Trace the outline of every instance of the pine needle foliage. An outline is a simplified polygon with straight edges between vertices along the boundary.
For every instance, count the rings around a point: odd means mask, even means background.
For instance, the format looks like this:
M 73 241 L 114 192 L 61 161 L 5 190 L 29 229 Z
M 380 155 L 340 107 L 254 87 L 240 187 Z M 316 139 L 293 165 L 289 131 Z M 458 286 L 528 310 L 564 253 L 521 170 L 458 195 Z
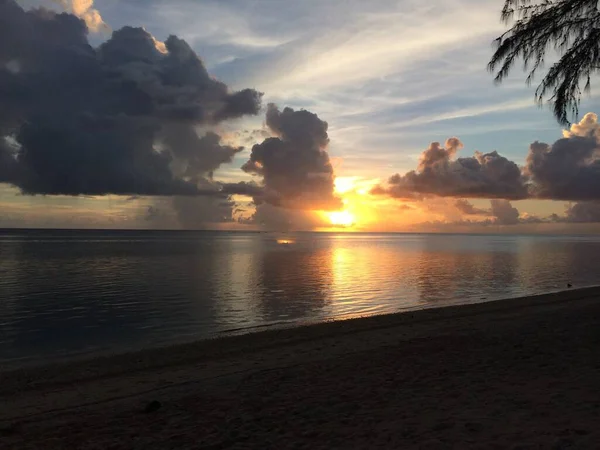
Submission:
M 598 0 L 506 0 L 500 16 L 503 22 L 513 26 L 495 40 L 496 49 L 488 65 L 488 69 L 495 74 L 495 81 L 499 83 L 506 78 L 516 61 L 520 60 L 524 61 L 524 68 L 528 73 L 526 80 L 529 85 L 536 74 L 543 66 L 548 50 L 554 49 L 559 56 L 558 61 L 552 64 L 535 91 L 535 100 L 541 105 L 546 101 L 552 103 L 555 117 L 563 125 L 569 124 L 569 115 L 577 117 L 582 93 L 590 91 L 592 74 L 600 70 L 600 12 L 598 8 Z

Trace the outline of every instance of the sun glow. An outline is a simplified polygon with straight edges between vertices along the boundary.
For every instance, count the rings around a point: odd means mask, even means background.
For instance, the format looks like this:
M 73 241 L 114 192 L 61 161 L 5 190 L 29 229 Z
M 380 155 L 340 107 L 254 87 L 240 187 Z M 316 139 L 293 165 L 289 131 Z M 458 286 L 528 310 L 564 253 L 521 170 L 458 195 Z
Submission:
M 400 208 L 397 200 L 371 194 L 371 189 L 382 181 L 378 179 L 371 179 L 355 176 L 341 177 L 335 178 L 335 195 L 340 198 L 342 204 L 339 211 L 327 211 L 323 210 L 315 211 L 319 214 L 321 226 L 317 227 L 318 231 L 341 232 L 382 231 L 392 231 L 405 228 L 415 223 L 430 219 L 430 216 L 426 215 L 417 207 L 407 206 Z
M 357 177 L 337 177 L 334 182 L 335 188 L 336 193 L 341 194 L 345 193 L 352 190 L 356 188 L 355 183 L 356 185 Z
M 329 220 L 333 225 L 338 226 L 350 227 L 355 223 L 355 219 L 354 215 L 347 211 L 336 211 L 328 213 Z

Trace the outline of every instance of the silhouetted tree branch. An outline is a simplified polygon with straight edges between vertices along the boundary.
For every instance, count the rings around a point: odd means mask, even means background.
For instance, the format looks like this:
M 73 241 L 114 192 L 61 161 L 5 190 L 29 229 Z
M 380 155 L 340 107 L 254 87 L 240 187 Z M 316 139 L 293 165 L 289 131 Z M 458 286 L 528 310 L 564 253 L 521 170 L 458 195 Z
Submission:
M 598 8 L 598 0 L 506 0 L 500 16 L 506 24 L 514 22 L 510 29 L 495 40 L 497 48 L 488 65 L 488 69 L 495 74 L 495 81 L 499 84 L 507 75 L 517 59 L 523 59 L 525 71 L 529 71 L 526 80 L 528 84 L 532 82 L 534 76 L 543 64 L 548 49 L 555 49 L 561 58 L 550 67 L 535 92 L 536 101 L 541 105 L 546 98 L 553 103 L 554 115 L 561 124 L 568 124 L 569 112 L 577 117 L 582 91 L 580 84 L 585 80 L 583 91 L 589 92 L 593 73 L 600 70 L 600 12 Z

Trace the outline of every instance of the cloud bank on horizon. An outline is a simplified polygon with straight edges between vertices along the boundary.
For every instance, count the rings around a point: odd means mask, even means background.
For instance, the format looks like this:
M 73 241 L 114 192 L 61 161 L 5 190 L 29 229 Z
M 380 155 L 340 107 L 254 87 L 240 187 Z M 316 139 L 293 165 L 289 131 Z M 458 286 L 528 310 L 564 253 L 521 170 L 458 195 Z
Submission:
M 421 154 L 418 168 L 403 175 L 395 174 L 389 177 L 387 186 L 376 185 L 370 192 L 375 195 L 383 195 L 406 200 L 422 200 L 428 197 L 461 197 L 454 205 L 465 214 L 474 214 L 475 208 L 465 198 L 478 199 L 492 199 L 492 215 L 496 217 L 498 224 L 518 224 L 518 212 L 508 204 L 497 201 L 532 199 L 559 200 L 581 202 L 568 208 L 566 219 L 574 222 L 597 221 L 597 211 L 600 200 L 600 126 L 596 113 L 587 113 L 580 121 L 563 132 L 563 137 L 550 145 L 537 141 L 531 144 L 526 159 L 526 164 L 522 167 L 502 156 L 495 151 L 485 154 L 476 151 L 472 157 L 455 157 L 463 145 L 457 137 L 449 138 L 443 146 L 435 141 Z
M 251 206 L 255 211 L 244 215 L 238 222 L 278 226 L 313 227 L 323 225 L 309 211 L 342 209 L 342 199 L 335 189 L 336 173 L 330 156 L 330 125 L 309 110 L 267 104 L 264 127 L 255 134 L 264 140 L 254 143 L 247 158 L 243 147 L 226 141 L 223 128 L 241 126 L 239 121 L 259 115 L 263 97 L 279 99 L 284 91 L 314 83 L 308 97 L 327 88 L 336 58 L 340 66 L 356 64 L 336 34 L 323 43 L 332 49 L 329 62 L 315 52 L 310 62 L 314 66 L 309 72 L 301 61 L 284 79 L 272 80 L 273 93 L 241 86 L 233 89 L 210 75 L 205 63 L 185 40 L 171 34 L 162 42 L 141 27 L 123 26 L 97 47 L 90 45 L 89 32 L 106 33 L 110 28 L 91 0 L 55 0 L 66 12 L 60 13 L 44 9 L 24 9 L 14 0 L 0 0 L 0 101 L 4 106 L 0 114 L 0 182 L 14 186 L 27 195 L 107 195 L 171 197 L 168 202 L 183 227 L 234 220 L 234 213 Z M 422 154 L 416 169 L 389 177 L 388 184 L 375 186 L 370 193 L 418 205 L 433 199 L 452 199 L 448 207 L 469 218 L 468 223 L 507 225 L 548 222 L 600 222 L 600 128 L 595 114 L 589 113 L 553 144 L 532 143 L 522 165 L 495 150 L 459 157 L 463 144 L 458 138 L 449 138 L 444 145 L 434 141 Z M 564 217 L 521 215 L 509 201 L 539 199 L 579 202 L 567 207 Z M 347 117 L 365 118 L 373 112 L 359 109 L 337 116 L 340 124 L 333 134 L 345 145 L 344 131 L 354 137 L 353 130 L 347 128 Z M 246 159 L 232 182 L 216 181 L 214 177 L 239 157 Z M 277 58 L 274 66 L 299 55 L 298 38 L 275 43 L 288 54 Z M 381 52 L 360 52 L 360 58 L 383 58 L 393 52 L 414 54 L 417 50 L 396 45 Z M 145 219 L 152 223 L 163 219 L 164 200 L 157 200 L 147 208 Z M 245 58 L 233 60 L 229 67 L 264 66 L 265 59 L 258 56 L 253 60 Z M 363 78 L 360 71 L 338 80 L 347 92 Z M 481 106 L 438 117 L 435 121 L 471 116 Z M 427 124 L 429 119 L 419 112 L 403 124 Z M 491 199 L 490 209 L 474 205 L 466 199 Z M 323 111 L 332 111 L 322 100 L 306 102 Z M 258 76 L 248 76 L 250 86 L 266 82 Z M 459 42 L 463 35 L 458 31 L 447 38 L 449 42 Z M 256 42 L 253 48 L 272 47 L 274 42 Z M 392 92 L 378 104 L 394 102 Z M 402 203 L 399 210 L 409 211 L 415 208 Z M 243 204 L 234 195 L 252 198 Z M 352 12 L 361 12 L 360 5 L 353 3 Z M 374 14 L 373 22 L 385 20 Z M 520 108 L 522 102 L 505 108 Z M 250 174 L 254 181 L 243 181 Z

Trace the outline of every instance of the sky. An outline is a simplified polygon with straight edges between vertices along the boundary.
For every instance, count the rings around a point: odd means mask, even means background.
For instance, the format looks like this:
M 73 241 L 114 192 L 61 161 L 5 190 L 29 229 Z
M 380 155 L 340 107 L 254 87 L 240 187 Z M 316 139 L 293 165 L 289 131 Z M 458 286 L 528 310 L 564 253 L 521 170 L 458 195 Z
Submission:
M 0 100 L 12 105 L 0 120 L 0 151 L 0 194 L 0 227 L 224 229 L 309 229 L 347 231 L 596 232 L 600 217 L 597 140 L 600 135 L 593 112 L 598 111 L 598 100 L 593 96 L 582 101 L 579 128 L 564 131 L 547 107 L 539 108 L 534 101 L 535 84 L 527 87 L 520 66 L 499 86 L 485 67 L 493 52 L 493 40 L 507 28 L 499 19 L 502 2 L 454 1 L 265 0 L 0 0 L 0 6 L 28 24 L 0 32 Z M 41 7 L 78 16 L 85 32 L 75 23 L 35 9 Z M 57 56 L 51 62 L 43 58 L 54 51 Z

